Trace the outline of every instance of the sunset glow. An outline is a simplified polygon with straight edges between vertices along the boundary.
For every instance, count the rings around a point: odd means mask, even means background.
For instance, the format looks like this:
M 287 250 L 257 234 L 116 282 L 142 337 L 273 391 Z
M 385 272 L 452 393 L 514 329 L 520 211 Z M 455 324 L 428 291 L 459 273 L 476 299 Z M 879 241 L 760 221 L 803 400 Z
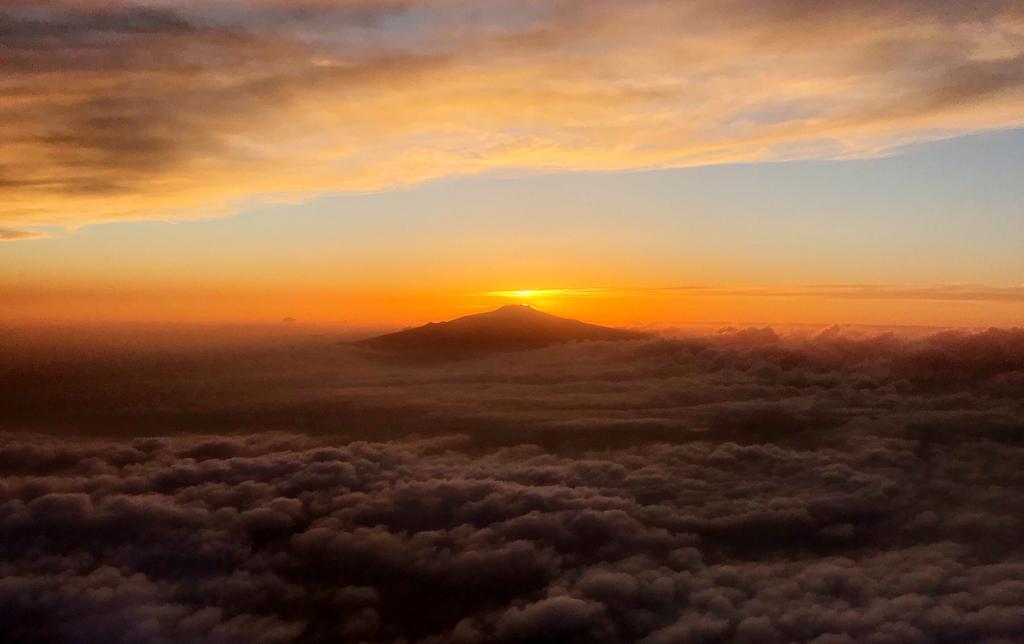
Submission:
M 731 1 L 556 2 L 339 0 L 325 3 L 147 2 L 17 1 L 6 4 L 0 136 L 0 277 L 5 318 L 22 321 L 163 320 L 273 321 L 286 316 L 319 323 L 409 324 L 514 300 L 616 322 L 803 321 L 1004 325 L 1021 319 L 1024 181 L 1024 16 L 1017 3 L 823 3 Z M 956 284 L 971 284 L 972 296 L 947 297 Z M 854 295 L 846 284 L 870 287 Z

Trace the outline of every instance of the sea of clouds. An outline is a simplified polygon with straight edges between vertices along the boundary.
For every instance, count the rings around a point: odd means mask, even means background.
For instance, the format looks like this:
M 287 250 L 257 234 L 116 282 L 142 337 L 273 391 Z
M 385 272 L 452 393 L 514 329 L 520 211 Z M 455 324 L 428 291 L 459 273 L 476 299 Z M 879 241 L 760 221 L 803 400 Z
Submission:
M 833 329 L 800 337 L 751 329 L 616 343 L 588 343 L 453 363 L 410 364 L 319 338 L 237 344 L 113 349 L 68 345 L 24 349 L 0 369 L 0 633 L 13 642 L 894 642 L 1017 642 L 1024 634 L 1024 331 L 947 332 L 913 337 Z

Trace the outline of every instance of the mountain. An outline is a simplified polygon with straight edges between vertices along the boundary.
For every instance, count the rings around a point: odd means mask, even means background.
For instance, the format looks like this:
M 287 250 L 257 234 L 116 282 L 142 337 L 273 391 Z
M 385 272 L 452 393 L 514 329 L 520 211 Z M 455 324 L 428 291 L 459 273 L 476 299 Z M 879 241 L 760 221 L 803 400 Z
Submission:
M 536 349 L 555 344 L 583 341 L 609 341 L 632 340 L 647 337 L 645 333 L 590 324 L 545 313 L 527 305 L 507 305 L 493 311 L 461 317 L 447 322 L 431 323 L 415 328 L 379 336 L 362 341 L 356 344 L 390 352 L 442 358 L 458 358 L 493 353 Z

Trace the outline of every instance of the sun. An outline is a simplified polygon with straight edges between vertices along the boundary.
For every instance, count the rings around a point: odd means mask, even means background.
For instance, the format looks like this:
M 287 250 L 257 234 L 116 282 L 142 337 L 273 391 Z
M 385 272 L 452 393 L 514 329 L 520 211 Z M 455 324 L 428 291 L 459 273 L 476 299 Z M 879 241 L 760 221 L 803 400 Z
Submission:
M 492 291 L 487 293 L 488 296 L 520 300 L 531 300 L 539 298 L 547 298 L 559 296 L 563 293 L 563 289 L 520 289 L 516 290 Z

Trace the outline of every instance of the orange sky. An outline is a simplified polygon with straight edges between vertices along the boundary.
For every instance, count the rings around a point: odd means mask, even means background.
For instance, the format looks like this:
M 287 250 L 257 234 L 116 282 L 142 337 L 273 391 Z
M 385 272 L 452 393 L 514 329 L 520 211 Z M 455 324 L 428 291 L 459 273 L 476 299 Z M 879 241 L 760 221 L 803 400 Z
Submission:
M 1024 321 L 1024 8 L 1012 0 L 980 2 L 745 0 L 555 0 L 330 0 L 322 1 L 58 0 L 5 2 L 0 112 L 0 321 L 125 320 L 268 322 L 290 317 L 320 323 L 409 324 L 442 319 L 524 299 L 554 313 L 618 324 L 715 321 L 967 325 L 1011 325 Z M 494 294 L 522 290 L 549 290 L 540 296 Z
M 510 303 L 525 303 L 555 314 L 614 325 L 650 325 L 663 326 L 708 323 L 737 324 L 831 324 L 837 322 L 872 325 L 967 326 L 971 327 L 1019 325 L 1024 316 L 1024 289 L 1007 289 L 994 294 L 988 289 L 969 287 L 908 289 L 783 287 L 779 288 L 743 288 L 711 287 L 668 289 L 548 289 L 488 292 L 428 291 L 389 291 L 375 292 L 287 290 L 274 289 L 138 291 L 111 289 L 49 291 L 9 289 L 5 304 L 5 320 L 13 322 L 111 322 L 124 321 L 210 323 L 276 323 L 288 317 L 306 323 L 359 327 L 415 325 L 488 310 Z

